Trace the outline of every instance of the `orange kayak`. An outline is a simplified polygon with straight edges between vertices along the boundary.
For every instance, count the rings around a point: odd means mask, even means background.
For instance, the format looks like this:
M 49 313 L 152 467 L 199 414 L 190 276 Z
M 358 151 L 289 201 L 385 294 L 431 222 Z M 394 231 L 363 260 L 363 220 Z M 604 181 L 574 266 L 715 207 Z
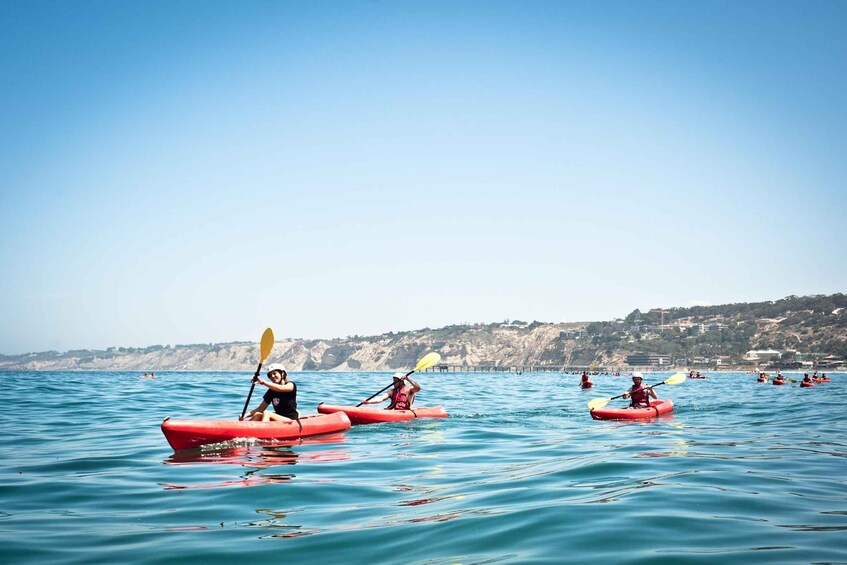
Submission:
M 242 438 L 251 438 L 263 440 L 285 440 L 302 438 L 343 431 L 351 427 L 350 419 L 343 413 L 329 415 L 317 414 L 301 417 L 299 422 L 294 420 L 265 422 L 229 420 L 172 420 L 167 418 L 162 422 L 161 429 L 172 448 L 176 451 Z
M 641 408 L 602 408 L 591 410 L 590 413 L 593 419 L 598 420 L 640 420 L 657 418 L 658 416 L 672 412 L 674 407 L 672 400 L 668 399 L 652 400 L 649 407 Z
M 345 413 L 353 425 L 405 421 L 420 418 L 445 418 L 449 416 L 443 406 L 429 407 L 414 407 L 409 410 L 389 410 L 382 408 L 370 406 L 360 406 L 362 407 L 331 405 L 322 403 L 317 406 L 317 411 L 322 414 Z

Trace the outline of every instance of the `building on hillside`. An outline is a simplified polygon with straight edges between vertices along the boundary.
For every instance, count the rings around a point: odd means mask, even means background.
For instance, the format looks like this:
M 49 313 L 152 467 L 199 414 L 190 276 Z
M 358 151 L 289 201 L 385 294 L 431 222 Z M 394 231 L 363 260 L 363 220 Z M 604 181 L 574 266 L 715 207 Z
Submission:
M 626 359 L 627 364 L 631 366 L 655 366 L 670 365 L 670 356 L 668 355 L 643 353 L 635 353 L 637 354 L 628 355 Z
M 584 329 L 577 329 L 573 330 L 560 331 L 559 335 L 560 339 L 581 339 L 587 337 L 587 331 Z
M 780 357 L 781 352 L 776 350 L 749 350 L 744 358 L 745 361 L 754 362 L 767 362 Z
M 834 355 L 828 355 L 822 359 L 818 360 L 815 366 L 821 369 L 830 369 L 847 365 L 847 360 L 838 357 Z

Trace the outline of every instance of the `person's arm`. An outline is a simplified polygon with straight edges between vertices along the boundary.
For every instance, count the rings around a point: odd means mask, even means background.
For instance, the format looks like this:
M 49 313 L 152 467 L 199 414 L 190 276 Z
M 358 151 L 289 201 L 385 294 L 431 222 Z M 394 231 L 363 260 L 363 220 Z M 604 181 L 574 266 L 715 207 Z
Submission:
M 421 389 L 420 385 L 411 379 L 410 377 L 406 377 L 406 379 L 412 386 L 411 393 L 416 393 L 420 391 Z
M 293 392 L 295 389 L 294 383 L 290 381 L 283 384 L 277 384 L 270 381 L 265 381 L 258 379 L 258 383 L 265 386 L 269 389 L 278 392 Z
M 242 420 L 246 419 L 248 420 L 257 413 L 263 412 L 268 406 L 268 402 L 263 400 L 261 404 L 256 408 L 246 414 Z
M 652 397 L 654 399 L 658 399 L 657 395 L 654 390 L 653 387 L 651 387 L 647 389 L 648 393 L 648 395 Z
M 389 399 L 391 395 L 387 392 L 370 399 L 362 401 L 362 404 L 377 404 Z

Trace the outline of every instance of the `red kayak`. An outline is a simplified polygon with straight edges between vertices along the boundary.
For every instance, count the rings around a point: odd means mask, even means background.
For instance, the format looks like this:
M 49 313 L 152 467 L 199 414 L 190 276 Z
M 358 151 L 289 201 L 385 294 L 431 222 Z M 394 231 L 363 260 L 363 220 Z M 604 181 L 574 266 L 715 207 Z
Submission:
M 317 411 L 322 414 L 329 414 L 340 413 L 345 414 L 354 425 L 387 422 L 407 421 L 417 418 L 445 418 L 449 416 L 443 406 L 429 407 L 414 407 L 409 410 L 389 410 L 382 408 L 370 406 L 363 406 L 359 407 L 332 405 L 322 403 L 317 406 Z
M 813 387 L 815 386 L 813 382 L 811 382 L 801 381 L 800 386 L 800 387 L 809 388 Z
M 766 378 L 761 378 L 761 377 L 757 379 L 757 382 L 762 383 L 767 382 L 768 379 Z
M 598 420 L 635 420 L 652 419 L 664 414 L 672 413 L 674 406 L 672 400 L 668 399 L 652 400 L 649 408 L 602 408 L 591 410 L 590 413 L 593 419 Z
M 590 381 L 586 381 L 581 383 L 581 388 L 584 389 L 588 389 L 594 386 L 594 383 Z
M 785 385 L 786 383 L 787 382 L 783 379 L 774 379 L 772 382 L 773 385 Z
M 301 417 L 299 421 L 272 421 L 268 422 L 219 420 L 171 420 L 166 417 L 161 426 L 162 431 L 169 443 L 175 451 L 194 448 L 203 445 L 222 442 L 240 438 L 252 438 L 264 440 L 285 440 L 296 439 L 343 431 L 349 429 L 351 425 L 350 419 L 343 413 L 329 415 L 317 414 Z

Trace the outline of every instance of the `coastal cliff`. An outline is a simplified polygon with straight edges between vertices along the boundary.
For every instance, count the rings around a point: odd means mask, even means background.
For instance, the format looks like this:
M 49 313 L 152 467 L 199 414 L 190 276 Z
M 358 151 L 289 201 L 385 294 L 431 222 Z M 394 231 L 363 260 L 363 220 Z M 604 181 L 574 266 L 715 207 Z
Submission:
M 827 296 L 789 297 L 776 301 L 682 308 L 654 309 L 647 312 L 636 310 L 625 317 L 606 322 L 532 323 L 514 321 L 486 324 L 467 324 L 378 335 L 328 339 L 283 339 L 275 343 L 269 362 L 283 362 L 290 371 L 390 371 L 413 368 L 420 357 L 431 350 L 440 353 L 443 365 L 457 367 L 532 367 L 548 369 L 589 366 L 623 368 L 628 355 L 639 352 L 666 356 L 672 366 L 744 366 L 746 352 L 751 349 L 777 349 L 782 368 L 814 360 L 847 358 L 847 294 L 836 294 Z M 235 342 L 130 348 L 114 347 L 104 350 L 52 351 L 0 357 L 0 370 L 39 371 L 61 370 L 158 371 L 250 371 L 258 361 L 257 343 Z

